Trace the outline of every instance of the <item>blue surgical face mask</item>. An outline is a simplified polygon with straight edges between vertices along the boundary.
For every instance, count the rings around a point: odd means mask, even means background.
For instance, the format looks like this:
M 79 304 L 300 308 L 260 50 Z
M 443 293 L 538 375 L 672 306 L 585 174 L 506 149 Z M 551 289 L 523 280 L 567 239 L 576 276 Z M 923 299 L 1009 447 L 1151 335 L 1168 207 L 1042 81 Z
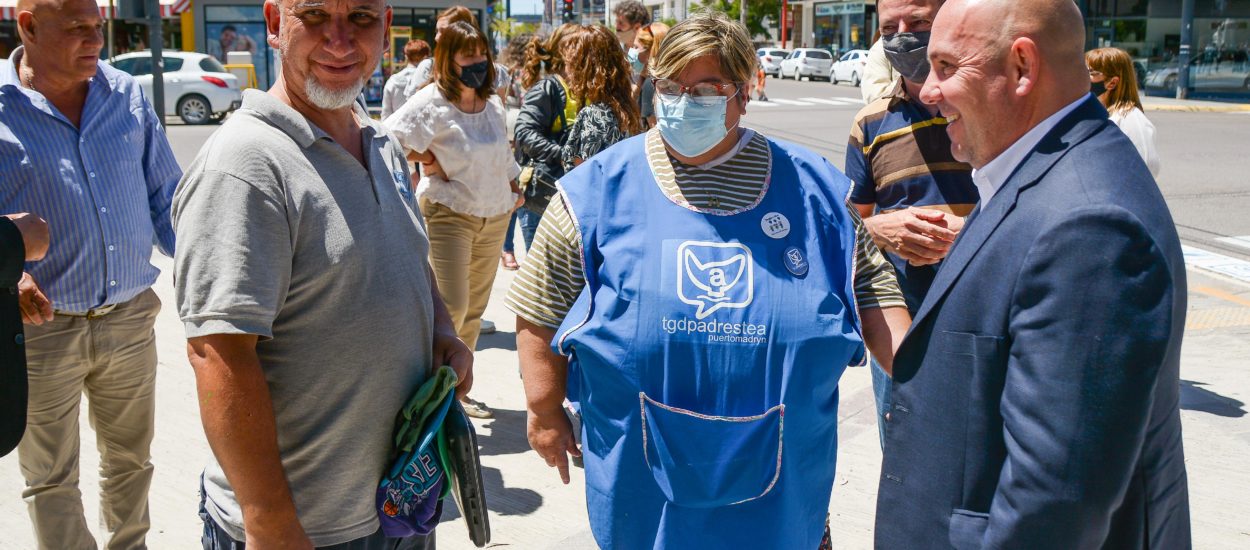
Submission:
M 644 67 L 643 63 L 640 59 L 640 50 L 631 47 L 626 53 L 627 59 L 634 74 L 641 74 Z
M 726 126 L 726 111 L 730 96 L 701 97 L 696 99 L 687 94 L 671 99 L 657 92 L 655 102 L 658 128 L 666 144 L 679 154 L 689 158 L 696 157 L 709 151 L 725 138 L 729 130 Z

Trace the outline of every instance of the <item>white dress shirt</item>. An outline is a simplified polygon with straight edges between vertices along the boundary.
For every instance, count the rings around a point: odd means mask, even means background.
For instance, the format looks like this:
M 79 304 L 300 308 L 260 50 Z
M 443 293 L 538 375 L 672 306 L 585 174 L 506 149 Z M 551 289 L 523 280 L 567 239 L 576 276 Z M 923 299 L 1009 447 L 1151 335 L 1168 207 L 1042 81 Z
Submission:
M 1083 96 L 1055 113 L 1034 127 L 1003 152 L 981 168 L 972 170 L 972 177 L 980 196 L 980 209 L 984 211 L 988 203 L 1028 154 L 1033 151 L 1043 138 L 1065 117 L 1090 98 Z

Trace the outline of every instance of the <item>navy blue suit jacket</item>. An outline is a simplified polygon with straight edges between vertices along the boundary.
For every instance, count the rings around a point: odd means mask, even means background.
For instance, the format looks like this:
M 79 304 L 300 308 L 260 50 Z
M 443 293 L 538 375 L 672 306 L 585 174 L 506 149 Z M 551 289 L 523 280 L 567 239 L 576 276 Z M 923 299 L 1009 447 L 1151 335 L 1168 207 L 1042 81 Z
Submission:
M 1187 297 L 1183 257 L 1174 224 L 1160 191 L 1132 144 L 1108 119 L 1103 107 L 1092 96 L 1048 133 L 962 233 L 943 264 L 894 360 L 893 409 L 887 427 L 876 517 L 875 542 L 880 549 L 975 548 L 1043 549 L 1136 548 L 1184 549 L 1191 547 L 1188 501 L 1179 412 L 1179 360 Z
M 22 321 L 18 303 L 17 286 L 24 268 L 25 250 L 24 240 L 16 225 L 7 218 L 0 217 L 0 456 L 6 455 L 17 446 L 23 436 L 26 424 L 27 400 L 27 374 Z

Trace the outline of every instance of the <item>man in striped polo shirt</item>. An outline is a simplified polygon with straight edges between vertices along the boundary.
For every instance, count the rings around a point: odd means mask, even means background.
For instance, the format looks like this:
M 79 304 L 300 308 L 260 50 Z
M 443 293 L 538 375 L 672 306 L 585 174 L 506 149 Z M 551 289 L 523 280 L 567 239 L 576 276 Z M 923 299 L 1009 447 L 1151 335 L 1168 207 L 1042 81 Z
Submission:
M 939 263 L 944 258 L 968 215 L 977 204 L 978 194 L 971 177 L 971 166 L 954 159 L 946 129 L 947 122 L 933 106 L 922 103 L 918 96 L 930 69 L 926 51 L 931 24 L 943 0 L 881 0 L 878 4 L 882 47 L 893 68 L 901 75 L 892 93 L 865 106 L 856 116 L 847 148 L 846 174 L 853 182 L 851 200 L 864 218 L 865 227 L 893 265 L 911 315 L 915 314 L 931 285 Z M 879 365 L 873 364 L 873 384 L 881 419 L 887 420 L 890 405 L 888 373 Z
M 154 470 L 149 458 L 154 425 L 157 354 L 153 326 L 161 302 L 150 288 L 160 272 L 150 262 L 154 241 L 167 256 L 174 251 L 175 238 L 170 219 L 171 196 L 181 175 L 162 126 L 134 78 L 99 61 L 103 43 L 100 15 L 93 0 L 20 0 L 16 24 L 23 43 L 0 68 L 0 212 L 30 212 L 47 220 L 54 239 L 44 260 L 28 266 L 19 287 L 28 362 L 29 398 L 27 431 L 18 448 L 28 506 L 39 548 L 96 548 L 84 514 L 79 487 L 79 404 L 85 392 L 101 455 L 100 523 L 103 547 L 142 548 L 149 527 L 148 492 Z

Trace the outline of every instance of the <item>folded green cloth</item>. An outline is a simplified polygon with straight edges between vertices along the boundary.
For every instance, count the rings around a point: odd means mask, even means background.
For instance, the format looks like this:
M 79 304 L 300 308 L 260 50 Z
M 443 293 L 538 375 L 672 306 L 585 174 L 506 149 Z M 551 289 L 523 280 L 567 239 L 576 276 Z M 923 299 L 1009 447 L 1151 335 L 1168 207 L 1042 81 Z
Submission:
M 449 392 L 453 391 L 458 382 L 458 377 L 449 366 L 442 366 L 413 394 L 397 415 L 395 433 L 395 454 L 412 451 L 417 444 L 424 430 L 426 421 L 439 409 Z

